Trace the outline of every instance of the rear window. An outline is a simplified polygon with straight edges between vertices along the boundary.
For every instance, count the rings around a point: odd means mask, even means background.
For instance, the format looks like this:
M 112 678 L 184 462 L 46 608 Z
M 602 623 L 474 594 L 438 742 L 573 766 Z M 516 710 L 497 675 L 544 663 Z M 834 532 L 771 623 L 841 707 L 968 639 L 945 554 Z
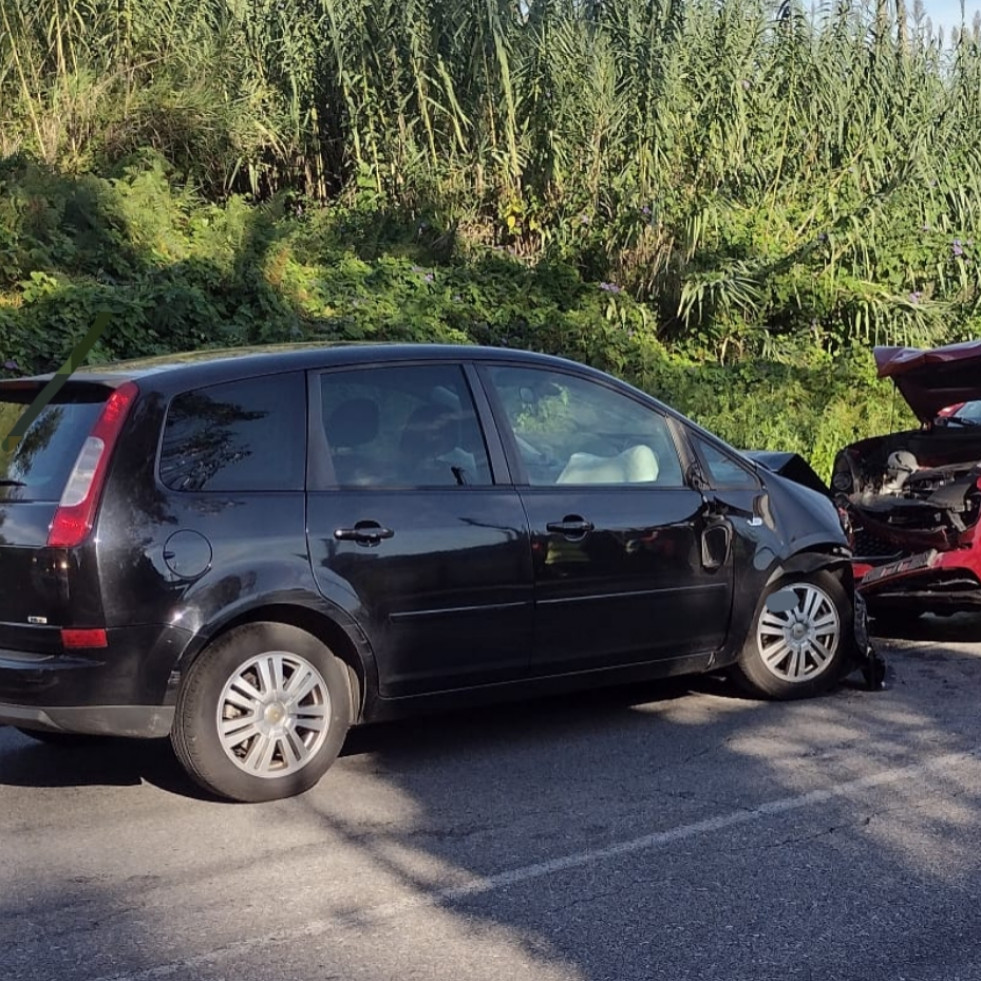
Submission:
M 286 491 L 303 489 L 306 445 L 306 401 L 305 376 L 301 373 L 290 373 L 222 384 L 187 392 L 174 398 L 168 411 L 159 460 L 159 480 L 170 489 L 188 492 Z
M 45 407 L 17 445 L 9 451 L 0 446 L 0 501 L 29 501 L 58 502 L 80 450 L 98 417 L 108 392 L 104 390 L 94 393 L 89 389 L 84 394 L 60 393 L 52 403 Z M 0 441 L 11 431 L 38 393 L 35 389 L 13 392 L 0 390 Z

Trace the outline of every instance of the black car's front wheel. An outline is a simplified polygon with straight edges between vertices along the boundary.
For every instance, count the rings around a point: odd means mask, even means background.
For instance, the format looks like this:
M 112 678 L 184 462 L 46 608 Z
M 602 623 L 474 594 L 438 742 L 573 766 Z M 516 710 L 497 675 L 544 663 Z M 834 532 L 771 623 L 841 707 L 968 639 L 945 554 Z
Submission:
M 738 679 L 756 693 L 779 699 L 795 699 L 819 694 L 831 688 L 841 677 L 850 650 L 853 627 L 853 607 L 848 595 L 834 576 L 825 571 L 807 575 L 790 576 L 772 585 L 761 599 L 736 668 Z
M 338 755 L 351 720 L 351 698 L 345 667 L 319 639 L 292 625 L 265 622 L 244 625 L 222 636 L 194 662 L 181 689 L 172 735 L 175 753 L 195 781 L 219 796 L 245 802 L 273 800 L 304 792 L 318 781 Z

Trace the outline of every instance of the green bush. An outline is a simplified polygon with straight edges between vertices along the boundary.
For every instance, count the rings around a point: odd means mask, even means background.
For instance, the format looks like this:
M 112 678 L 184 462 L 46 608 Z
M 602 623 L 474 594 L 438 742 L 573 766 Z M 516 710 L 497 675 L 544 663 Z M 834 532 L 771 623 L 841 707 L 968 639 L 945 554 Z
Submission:
M 113 178 L 73 178 L 21 158 L 0 163 L 1 246 L 8 261 L 0 294 L 0 364 L 13 360 L 22 371 L 48 371 L 57 367 L 103 309 L 113 318 L 89 361 L 114 360 L 182 350 L 307 339 L 469 343 L 534 349 L 579 360 L 621 376 L 672 405 L 741 448 L 797 450 L 827 477 L 835 450 L 859 437 L 896 428 L 906 421 L 888 384 L 875 380 L 869 352 L 845 347 L 832 357 L 818 340 L 783 345 L 777 360 L 743 358 L 722 363 L 693 355 L 690 345 L 665 343 L 659 336 L 658 311 L 611 282 L 587 282 L 576 265 L 557 257 L 528 262 L 499 247 L 446 246 L 446 231 L 427 221 L 346 205 L 305 211 L 283 197 L 257 207 L 235 196 L 219 207 L 174 184 L 166 167 L 153 157 Z

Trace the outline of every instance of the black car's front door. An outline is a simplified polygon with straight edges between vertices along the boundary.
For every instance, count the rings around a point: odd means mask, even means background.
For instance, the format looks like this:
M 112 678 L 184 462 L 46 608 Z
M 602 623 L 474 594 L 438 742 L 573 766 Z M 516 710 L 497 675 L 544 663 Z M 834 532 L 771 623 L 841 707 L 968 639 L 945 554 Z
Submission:
M 686 485 L 676 440 L 666 416 L 628 394 L 587 378 L 562 372 L 514 366 L 485 368 L 484 377 L 503 427 L 509 430 L 514 469 L 524 477 L 520 491 L 531 528 L 536 597 L 534 667 L 540 674 L 675 657 L 714 650 L 726 639 L 732 599 L 733 569 L 729 532 L 705 507 L 701 493 Z
M 311 470 L 308 480 L 308 537 L 313 570 L 323 594 L 347 608 L 362 625 L 374 650 L 382 696 L 396 697 L 513 679 L 527 673 L 532 641 L 533 588 L 528 528 L 520 500 L 511 484 L 494 482 L 491 459 L 500 456 L 499 446 L 489 452 L 462 366 L 444 363 L 337 370 L 320 373 L 311 380 Z

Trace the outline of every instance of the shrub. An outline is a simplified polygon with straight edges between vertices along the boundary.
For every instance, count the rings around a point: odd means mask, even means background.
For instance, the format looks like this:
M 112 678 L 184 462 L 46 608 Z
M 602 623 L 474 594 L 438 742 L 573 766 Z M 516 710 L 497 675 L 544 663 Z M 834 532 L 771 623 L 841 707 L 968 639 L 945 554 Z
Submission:
M 553 255 L 529 262 L 502 248 L 460 244 L 447 250 L 445 229 L 404 214 L 382 234 L 386 212 L 342 203 L 327 209 L 304 209 L 283 196 L 257 206 L 235 196 L 219 207 L 176 185 L 167 168 L 152 156 L 112 178 L 70 177 L 22 158 L 0 164 L 0 208 L 7 217 L 0 245 L 9 261 L 0 298 L 0 364 L 15 361 L 20 371 L 46 371 L 58 367 L 101 310 L 111 311 L 111 323 L 89 360 L 113 360 L 180 350 L 305 339 L 467 342 L 538 350 L 580 360 L 623 377 L 674 406 L 739 447 L 796 450 L 827 476 L 835 451 L 845 442 L 901 424 L 890 386 L 874 379 L 870 354 L 860 347 L 843 347 L 832 357 L 819 338 L 786 340 L 773 359 L 709 360 L 692 345 L 664 343 L 655 306 L 637 300 L 615 281 L 587 282 L 576 265 Z

